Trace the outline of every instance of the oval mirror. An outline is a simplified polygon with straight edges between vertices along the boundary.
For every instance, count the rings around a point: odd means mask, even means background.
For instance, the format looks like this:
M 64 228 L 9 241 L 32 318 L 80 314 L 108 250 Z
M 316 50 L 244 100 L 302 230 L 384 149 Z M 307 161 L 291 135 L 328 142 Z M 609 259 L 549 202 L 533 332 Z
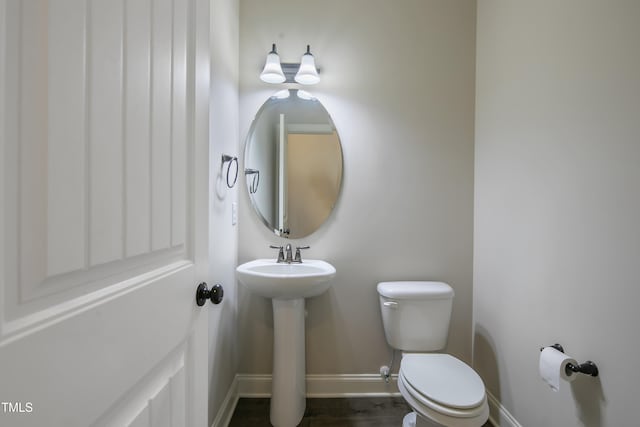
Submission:
M 341 187 L 343 160 L 341 144 L 333 122 L 323 105 L 308 93 L 301 90 L 290 89 L 281 91 L 268 99 L 257 113 L 246 140 L 244 159 L 246 184 L 253 208 L 263 223 L 278 236 L 296 238 L 305 237 L 317 230 L 329 216 L 337 200 Z

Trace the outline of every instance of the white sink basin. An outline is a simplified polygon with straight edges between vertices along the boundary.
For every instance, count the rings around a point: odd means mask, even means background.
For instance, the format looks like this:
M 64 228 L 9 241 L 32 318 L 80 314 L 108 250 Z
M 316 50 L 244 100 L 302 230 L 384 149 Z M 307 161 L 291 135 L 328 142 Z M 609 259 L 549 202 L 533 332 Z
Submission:
M 273 308 L 274 351 L 273 358 L 272 389 L 270 405 L 270 419 L 272 425 L 280 427 L 297 426 L 301 420 L 305 410 L 306 394 L 305 371 L 305 298 L 316 296 L 325 292 L 330 286 L 330 281 L 336 276 L 336 268 L 323 260 L 305 260 L 301 263 L 278 263 L 272 259 L 259 259 L 237 266 L 238 280 L 249 288 L 252 293 L 271 299 Z
M 321 260 L 305 260 L 301 263 L 278 263 L 272 259 L 258 259 L 243 264 L 237 267 L 238 280 L 245 285 L 253 292 L 265 298 L 280 299 L 293 299 L 313 297 L 324 293 L 330 286 L 330 280 L 335 277 L 336 269 L 330 264 Z

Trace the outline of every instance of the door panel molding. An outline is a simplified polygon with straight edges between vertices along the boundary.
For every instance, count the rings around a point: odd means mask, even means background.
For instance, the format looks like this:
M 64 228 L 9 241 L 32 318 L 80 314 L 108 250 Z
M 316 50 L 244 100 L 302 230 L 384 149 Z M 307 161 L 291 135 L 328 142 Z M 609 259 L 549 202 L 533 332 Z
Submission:
M 158 280 L 178 274 L 183 270 L 192 268 L 194 264 L 190 261 L 182 261 L 174 262 L 125 280 L 118 281 L 110 286 L 101 288 L 93 292 L 70 299 L 65 298 L 59 303 L 52 305 L 47 302 L 46 307 L 20 316 L 13 319 L 8 318 L 0 319 L 0 346 L 5 345 L 63 321 L 80 314 L 87 310 L 109 302 L 139 288 L 151 285 Z M 153 288 L 148 291 L 153 293 Z
M 157 426 L 168 425 L 180 426 L 186 423 L 185 403 L 182 399 L 186 393 L 185 374 L 185 361 L 188 347 L 187 343 L 181 343 L 175 350 L 141 379 L 138 384 L 128 391 L 94 423 L 93 427 Z M 160 418 L 164 418 L 163 422 L 156 422 Z M 165 414 L 164 410 L 169 410 L 169 415 Z M 172 425 L 167 423 L 173 421 Z
M 193 0 L 125 0 L 119 1 L 49 0 L 3 0 L 0 4 L 3 23 L 1 70 L 3 141 L 0 163 L 3 171 L 0 192 L 2 203 L 2 254 L 1 303 L 8 321 L 22 317 L 37 318 L 60 311 L 54 308 L 68 300 L 91 300 L 90 293 L 131 279 L 164 264 L 193 259 L 191 200 L 192 136 L 189 132 L 188 72 L 194 72 L 187 53 L 187 42 L 195 37 L 188 23 L 194 9 Z M 15 329 L 4 324 L 2 331 Z

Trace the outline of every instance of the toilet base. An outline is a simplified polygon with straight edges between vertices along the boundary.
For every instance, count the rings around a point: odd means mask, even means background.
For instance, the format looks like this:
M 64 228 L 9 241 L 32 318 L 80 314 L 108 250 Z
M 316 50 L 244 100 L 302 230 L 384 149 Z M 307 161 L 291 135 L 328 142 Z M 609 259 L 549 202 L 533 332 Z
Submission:
M 423 418 L 418 416 L 416 412 L 407 413 L 403 419 L 403 423 L 402 427 L 444 427 L 440 424 L 438 424 L 430 420 L 427 420 Z

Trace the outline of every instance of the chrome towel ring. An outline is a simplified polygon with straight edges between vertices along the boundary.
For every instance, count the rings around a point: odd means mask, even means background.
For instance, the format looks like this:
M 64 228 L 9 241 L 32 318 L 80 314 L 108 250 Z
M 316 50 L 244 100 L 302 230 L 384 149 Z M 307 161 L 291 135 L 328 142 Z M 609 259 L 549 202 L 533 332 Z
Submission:
M 238 158 L 230 155 L 222 154 L 221 167 L 223 167 L 226 162 L 230 162 L 227 167 L 226 178 L 226 183 L 228 188 L 233 188 L 237 182 L 238 172 L 239 167 L 238 164 Z M 233 182 L 231 182 L 230 175 L 231 166 L 235 161 L 235 174 L 233 178 Z
M 250 194 L 254 194 L 257 192 L 259 185 L 260 178 L 260 174 L 259 170 L 247 168 L 246 170 L 245 168 L 245 175 L 253 175 L 253 179 L 252 180 L 251 185 L 249 185 L 249 190 Z

